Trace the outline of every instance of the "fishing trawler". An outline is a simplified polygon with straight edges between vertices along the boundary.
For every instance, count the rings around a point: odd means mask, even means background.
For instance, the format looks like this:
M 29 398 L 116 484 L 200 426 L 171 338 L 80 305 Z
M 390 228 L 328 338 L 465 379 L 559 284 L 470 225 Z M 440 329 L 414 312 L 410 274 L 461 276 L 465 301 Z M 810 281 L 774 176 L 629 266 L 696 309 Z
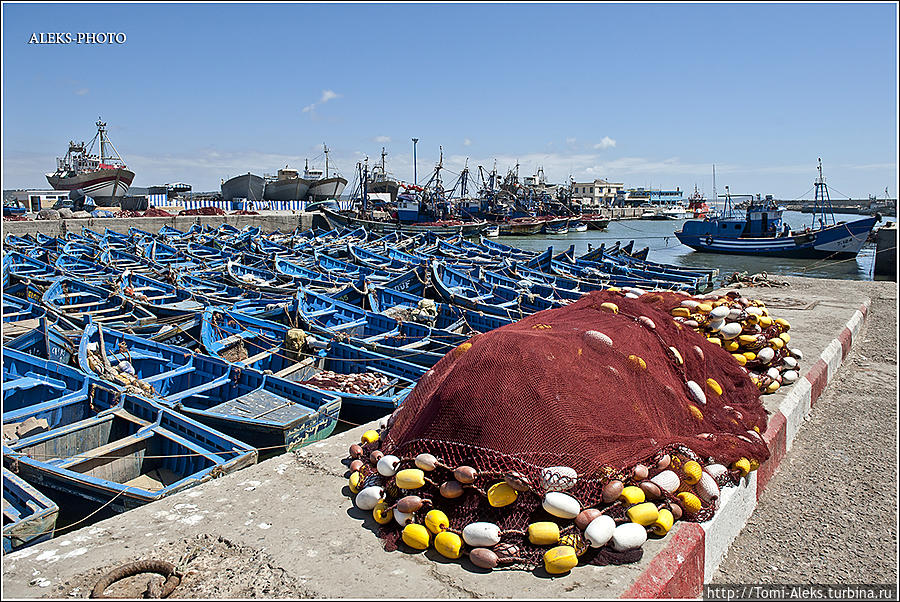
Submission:
M 305 168 L 304 179 L 309 180 L 310 183 L 307 195 L 310 202 L 315 202 L 339 198 L 348 182 L 345 178 L 339 176 L 329 177 L 328 158 L 329 149 L 323 145 L 325 156 L 325 170 L 310 168 L 307 161 Z
M 45 174 L 49 184 L 54 190 L 80 191 L 94 199 L 98 206 L 106 206 L 117 205 L 122 197 L 126 195 L 135 176 L 134 172 L 127 169 L 124 162 L 107 135 L 105 122 L 98 120 L 96 124 L 98 130 L 88 147 L 84 142 L 76 143 L 70 140 L 68 151 L 65 157 L 57 158 L 57 170 L 53 173 Z M 99 142 L 99 154 L 93 154 L 94 145 Z
M 298 170 L 290 168 L 286 165 L 284 169 L 279 169 L 277 173 L 277 178 L 268 178 L 265 184 L 264 193 L 264 200 L 279 201 L 304 200 L 306 198 L 311 183 L 310 181 L 300 177 Z
M 377 194 L 386 193 L 390 195 L 390 203 L 396 203 L 400 185 L 395 179 L 388 175 L 385 165 L 386 150 L 382 147 L 381 160 L 381 164 L 373 166 L 371 178 L 368 183 L 368 192 Z
M 690 217 L 697 219 L 704 219 L 710 211 L 710 207 L 706 202 L 706 200 L 695 185 L 694 191 L 688 198 L 688 205 L 687 209 Z
M 228 201 L 232 201 L 238 199 L 245 199 L 251 201 L 258 201 L 263 200 L 265 187 L 265 179 L 249 172 L 226 180 L 222 180 L 221 187 L 221 195 L 223 200 Z
M 874 225 L 882 219 L 879 215 L 849 222 L 836 222 L 819 158 L 818 170 L 819 174 L 815 182 L 815 209 L 812 226 L 799 231 L 793 231 L 790 226 L 782 223 L 782 210 L 769 195 L 764 199 L 750 197 L 742 214 L 733 206 L 731 194 L 726 185 L 725 209 L 722 215 L 702 220 L 688 220 L 675 235 L 683 244 L 702 252 L 804 258 L 842 259 L 855 257 L 867 239 Z

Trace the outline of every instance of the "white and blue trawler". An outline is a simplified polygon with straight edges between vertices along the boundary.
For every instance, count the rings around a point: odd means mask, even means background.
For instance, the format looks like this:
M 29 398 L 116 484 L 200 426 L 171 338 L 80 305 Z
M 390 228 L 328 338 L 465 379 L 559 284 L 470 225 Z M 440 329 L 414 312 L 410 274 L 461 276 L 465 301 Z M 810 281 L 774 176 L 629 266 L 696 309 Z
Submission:
M 684 223 L 682 230 L 674 232 L 680 242 L 698 251 L 712 253 L 758 255 L 797 258 L 843 259 L 855 257 L 867 239 L 873 227 L 880 219 L 880 215 L 847 222 L 835 220 L 819 158 L 819 175 L 815 182 L 816 192 L 813 226 L 818 222 L 818 226 L 795 232 L 782 222 L 782 211 L 769 196 L 764 200 L 751 198 L 742 215 L 733 208 L 730 195 L 726 194 L 725 211 L 721 215 L 701 220 L 689 220 Z

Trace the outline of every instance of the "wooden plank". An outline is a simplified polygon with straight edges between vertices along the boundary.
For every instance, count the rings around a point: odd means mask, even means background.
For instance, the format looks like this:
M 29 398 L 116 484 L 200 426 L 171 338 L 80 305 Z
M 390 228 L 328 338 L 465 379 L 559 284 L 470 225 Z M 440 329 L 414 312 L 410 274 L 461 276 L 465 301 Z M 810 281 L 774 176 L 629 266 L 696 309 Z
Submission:
M 242 361 L 245 365 L 250 365 L 258 361 L 277 353 L 282 348 L 278 347 L 275 347 L 268 350 L 263 351 Z
M 62 467 L 71 467 L 72 465 L 79 464 L 90 459 L 102 457 L 108 455 L 117 450 L 142 441 L 144 437 L 137 435 L 130 435 L 98 447 L 79 453 L 72 458 L 70 458 L 59 465 Z

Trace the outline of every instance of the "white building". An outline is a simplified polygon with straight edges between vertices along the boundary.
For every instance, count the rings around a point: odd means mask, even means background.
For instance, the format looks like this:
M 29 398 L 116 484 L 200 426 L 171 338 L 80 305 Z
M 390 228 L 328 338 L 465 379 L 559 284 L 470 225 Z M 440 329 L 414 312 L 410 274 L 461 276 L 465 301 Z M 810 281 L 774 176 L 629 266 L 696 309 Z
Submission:
M 624 189 L 624 183 L 617 183 L 611 182 L 601 179 L 596 179 L 591 182 L 573 182 L 572 196 L 575 201 L 580 199 L 582 206 L 582 210 L 597 208 L 612 205 L 620 191 Z

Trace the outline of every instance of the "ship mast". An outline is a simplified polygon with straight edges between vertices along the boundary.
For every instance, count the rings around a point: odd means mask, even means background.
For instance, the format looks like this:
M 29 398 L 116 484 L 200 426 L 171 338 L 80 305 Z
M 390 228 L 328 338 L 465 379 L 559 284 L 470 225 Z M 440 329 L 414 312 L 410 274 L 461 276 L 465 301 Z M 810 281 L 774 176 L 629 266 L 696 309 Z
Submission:
M 818 167 L 817 165 L 818 176 L 815 182 L 815 194 L 813 220 L 813 230 L 815 227 L 815 219 L 821 206 L 822 222 L 827 225 L 828 217 L 826 213 L 826 205 L 831 213 L 831 218 L 832 224 L 836 224 L 832 209 L 831 208 L 830 197 L 823 173 L 822 162 L 821 158 L 818 158 Z
M 328 176 L 328 156 L 329 150 L 325 144 L 323 143 L 324 152 L 325 156 L 325 177 L 327 180 Z
M 99 128 L 98 129 L 100 156 L 100 162 L 102 165 L 105 161 L 106 130 L 105 129 L 106 123 L 101 121 L 99 118 L 95 125 Z
M 713 187 L 713 210 L 717 212 L 718 210 L 718 199 L 716 187 L 715 165 L 714 163 L 712 167 Z

